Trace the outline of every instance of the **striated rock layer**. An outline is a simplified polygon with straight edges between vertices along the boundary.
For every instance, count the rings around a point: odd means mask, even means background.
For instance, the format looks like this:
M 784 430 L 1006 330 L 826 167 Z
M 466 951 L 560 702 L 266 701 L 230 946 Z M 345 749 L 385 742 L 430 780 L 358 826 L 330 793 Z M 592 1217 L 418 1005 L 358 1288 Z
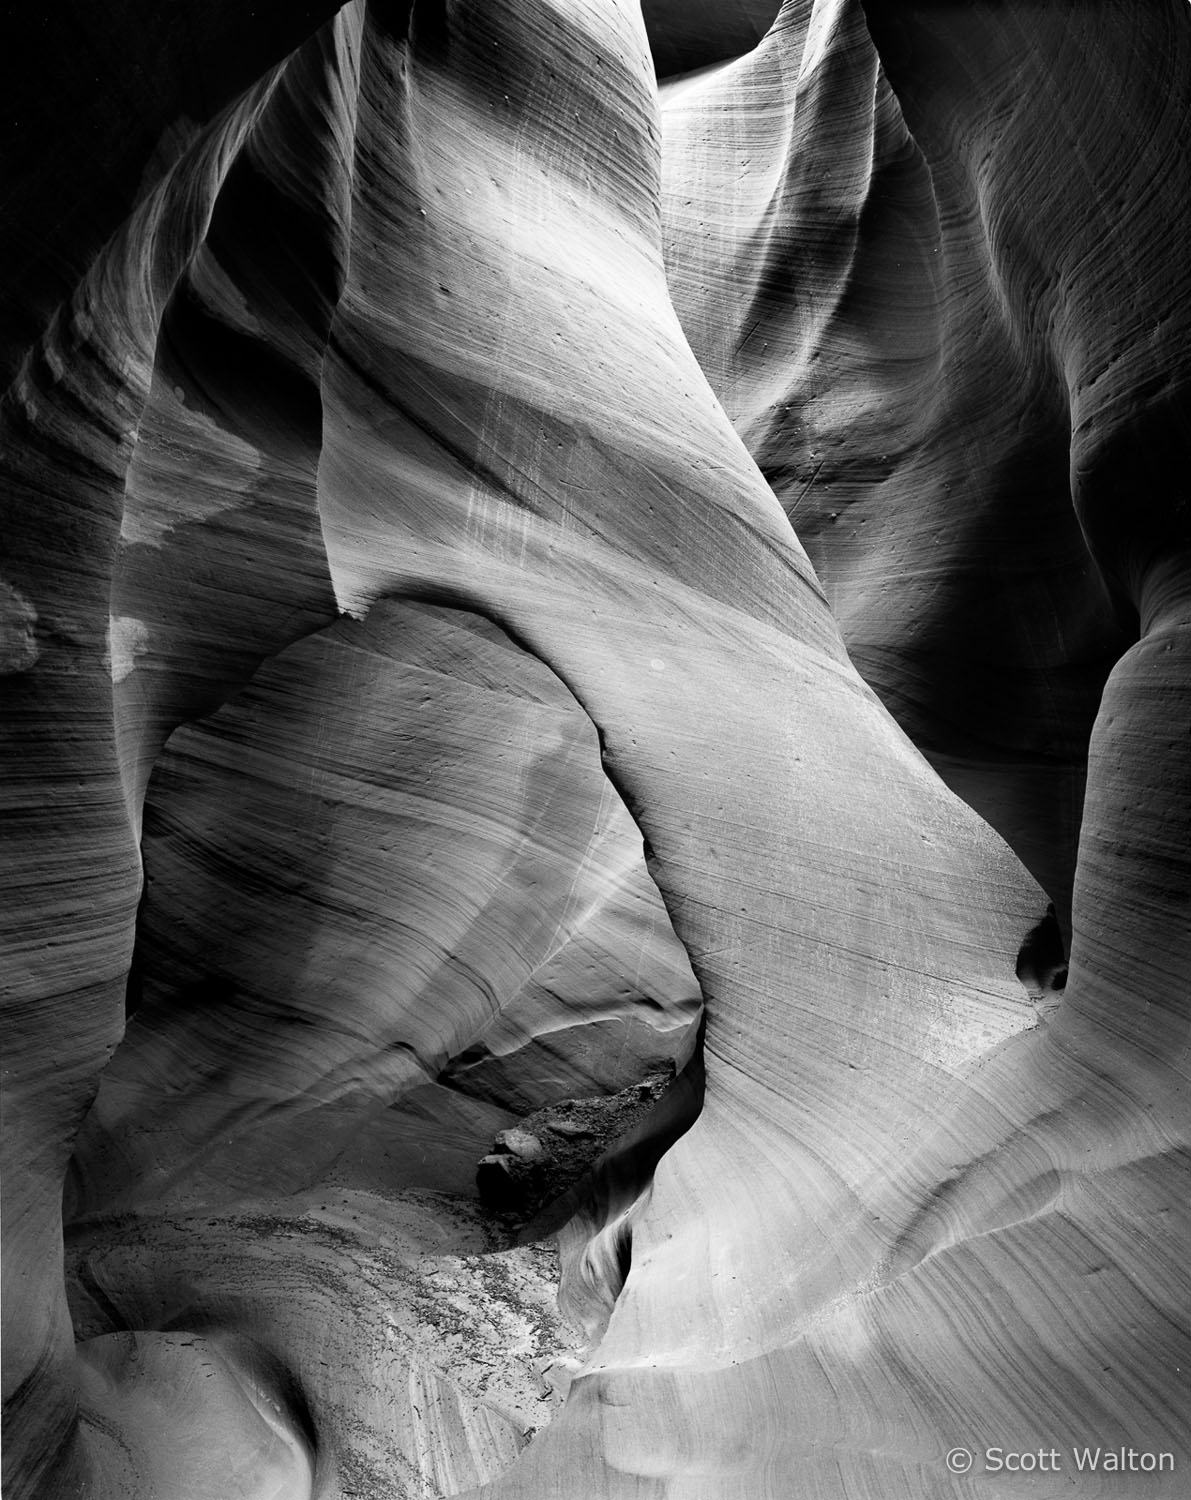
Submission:
M 874 49 L 861 5 L 787 6 L 762 45 L 746 58 L 663 89 L 665 250 L 673 301 L 701 365 L 808 550 L 854 662 L 943 777 L 1007 838 L 1056 902 L 1067 930 L 1090 727 L 1111 665 L 1136 637 L 1136 612 L 1086 542 L 1071 494 L 1071 400 L 1064 354 L 1030 332 L 1050 320 L 1030 303 L 1045 295 L 1049 274 L 1018 231 L 1004 245 L 994 232 L 994 204 L 1012 199 L 1014 216 L 1031 217 L 1022 202 L 1089 191 L 1106 193 L 1124 129 L 1134 152 L 1146 143 L 1158 87 L 1136 63 L 1151 98 L 1118 100 L 1111 130 L 1066 124 L 1106 159 L 1063 180 L 1039 97 L 1048 31 L 1069 29 L 1052 18 L 1031 23 L 1037 58 L 1010 32 L 994 29 L 988 55 L 1009 52 L 995 79 L 1003 100 L 969 98 L 966 83 L 954 117 L 933 97 L 931 125 L 905 119 L 916 98 Z M 1137 205 L 1104 204 L 1114 222 L 1164 210 L 1139 183 Z M 1118 340 L 1151 336 L 1148 313 L 1114 311 Z M 1018 115 L 1012 142 L 992 122 L 1011 109 Z M 1085 86 L 1072 64 L 1068 84 L 1082 109 Z M 965 49 L 984 22 L 960 27 Z M 1147 45 L 1162 51 L 1158 27 Z
M 80 87 L 76 52 L 54 47 L 50 78 L 13 81 L 26 135 L 6 233 L 5 551 L 0 580 L 5 735 L 5 1494 L 172 1500 L 426 1496 L 723 1497 L 1182 1496 L 1190 1463 L 1186 1061 L 1191 744 L 1187 689 L 1188 161 L 1191 14 L 1184 5 L 793 2 L 776 6 L 634 6 L 619 0 L 357 1 L 345 8 L 145 20 L 124 9 L 95 64 L 127 89 Z M 534 1192 L 477 1198 L 476 1165 L 514 1154 Z M 1154 1473 L 1078 1468 L 1075 1447 L 1166 1455 Z M 1058 1457 L 1019 1479 L 992 1470 L 990 1449 Z

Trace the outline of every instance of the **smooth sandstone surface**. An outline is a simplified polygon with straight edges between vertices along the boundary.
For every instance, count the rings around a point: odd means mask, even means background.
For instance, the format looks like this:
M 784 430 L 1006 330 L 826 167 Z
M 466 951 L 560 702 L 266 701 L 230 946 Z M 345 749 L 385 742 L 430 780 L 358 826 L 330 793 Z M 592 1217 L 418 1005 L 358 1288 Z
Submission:
M 745 58 L 662 88 L 664 249 L 673 301 L 702 367 L 808 550 L 854 662 L 948 783 L 1008 838 L 1068 921 L 1089 734 L 1108 672 L 1137 629 L 1106 568 L 1096 568 L 1071 497 L 1071 399 L 1061 359 L 1025 329 L 1051 293 L 1048 272 L 1020 267 L 1034 199 L 1043 213 L 1057 193 L 1107 193 L 1126 128 L 1131 142 L 1146 135 L 1162 87 L 1138 66 L 1137 97 L 1117 100 L 1114 124 L 1064 121 L 1085 142 L 1075 180 L 1060 182 L 1041 100 L 1045 64 L 1022 46 L 990 85 L 1003 97 L 983 102 L 964 86 L 945 118 L 907 128 L 913 84 L 895 93 L 901 54 L 878 57 L 860 5 L 787 6 L 762 45 Z M 1105 203 L 1101 212 L 1137 225 L 1162 209 L 1136 184 L 1136 204 Z M 1018 223 L 1007 260 L 997 258 L 992 216 L 1011 212 Z M 989 120 L 1016 109 L 1014 135 L 988 157 Z M 1149 315 L 1132 308 L 1118 339 L 1153 336 Z M 1033 47 L 1059 28 L 1059 7 L 1041 7 Z M 956 39 L 967 51 L 986 22 L 972 17 Z M 1178 198 L 1177 173 L 1150 188 Z M 1154 66 L 1166 66 L 1157 32 L 1151 41 Z M 1088 108 L 1072 74 L 1073 110 Z M 1065 302 L 1079 295 L 1078 281 L 1059 294 Z M 964 170 L 979 151 L 979 173 Z
M 1191 880 L 1188 191 L 1191 12 L 1183 5 L 820 0 L 717 8 L 601 0 L 349 4 L 346 8 L 120 9 L 102 38 L 73 13 L 24 29 L 9 55 L 21 142 L 5 236 L 4 548 L 0 577 L 6 775 L 3 879 L 5 1493 L 24 1500 L 290 1500 L 443 1496 L 945 1500 L 1013 1494 L 1180 1498 L 1191 1470 L 1187 1042 Z M 577 1163 L 559 1200 L 520 1216 L 479 1201 L 475 1168 L 496 1153 Z M 1170 1455 L 1161 1472 L 1078 1469 L 1075 1447 Z M 634 1085 L 673 1070 L 609 1146 Z M 1063 1460 L 996 1474 L 988 1449 Z

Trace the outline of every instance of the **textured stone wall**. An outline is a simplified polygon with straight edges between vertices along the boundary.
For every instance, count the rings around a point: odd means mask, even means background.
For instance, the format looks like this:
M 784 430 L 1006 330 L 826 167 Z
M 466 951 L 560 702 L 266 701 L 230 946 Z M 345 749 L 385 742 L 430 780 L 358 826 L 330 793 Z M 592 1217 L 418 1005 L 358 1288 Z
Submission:
M 153 9 L 130 3 L 5 20 L 5 101 L 16 128 L 3 225 L 0 940 L 3 989 L 5 1492 L 16 1500 L 337 1500 L 451 1495 L 626 1500 L 949 1500 L 1019 1493 L 1181 1500 L 1191 1473 L 1187 1037 L 1191 936 L 1190 11 L 1184 2 L 653 4 L 517 0 Z

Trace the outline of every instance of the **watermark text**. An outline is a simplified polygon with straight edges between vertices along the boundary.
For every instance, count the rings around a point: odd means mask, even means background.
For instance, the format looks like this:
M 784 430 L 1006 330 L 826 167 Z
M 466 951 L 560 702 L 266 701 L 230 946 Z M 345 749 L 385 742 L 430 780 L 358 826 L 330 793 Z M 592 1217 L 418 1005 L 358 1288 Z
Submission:
M 1085 1472 L 1090 1473 L 1173 1473 L 1176 1461 L 1172 1452 L 1091 1446 L 1060 1449 L 1055 1447 L 1020 1450 L 994 1446 L 978 1451 L 958 1446 L 947 1452 L 945 1465 L 953 1474 L 962 1475 L 973 1471 L 984 1474 Z

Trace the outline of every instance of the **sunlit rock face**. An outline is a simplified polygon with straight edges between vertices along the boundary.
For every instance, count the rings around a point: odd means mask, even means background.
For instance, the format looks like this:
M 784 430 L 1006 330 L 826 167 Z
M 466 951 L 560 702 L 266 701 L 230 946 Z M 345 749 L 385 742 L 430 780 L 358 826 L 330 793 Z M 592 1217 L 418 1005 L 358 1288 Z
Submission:
M 419 1175 L 426 1185 L 468 1191 L 491 1132 L 491 1106 L 526 1113 L 557 1098 L 617 1091 L 644 1065 L 679 1057 L 700 1011 L 699 990 L 643 862 L 640 834 L 600 768 L 595 728 L 557 677 L 482 616 L 432 605 L 380 600 L 360 623 L 346 619 L 279 652 L 216 715 L 175 732 L 150 782 L 142 847 L 146 867 L 129 1023 L 74 1152 L 72 1216 L 181 1196 L 206 1203 L 311 1186 L 365 1136 L 397 1158 L 411 1130 L 406 1114 L 432 1089 L 439 1109 L 460 1109 L 440 1077 L 487 1099 L 469 1155 Z
M 3 230 L 5 550 L 0 567 L 5 768 L 5 1494 L 25 1500 L 294 1500 L 437 1495 L 928 1500 L 1021 1493 L 1182 1500 L 1191 1468 L 1187 1052 L 1191 911 L 1188 161 L 1191 13 L 1185 5 L 798 2 L 715 6 L 588 0 L 162 9 L 32 27 L 7 50 L 21 143 Z
M 881 60 L 859 5 L 787 6 L 764 42 L 748 56 L 662 89 L 664 247 L 674 303 L 702 367 L 808 550 L 854 662 L 948 783 L 1008 838 L 1068 921 L 1088 738 L 1108 670 L 1136 636 L 1136 619 L 1091 555 L 1071 495 L 1071 373 L 1050 338 L 1026 332 L 1076 289 L 1054 289 L 1043 259 L 1020 263 L 1034 227 L 1013 229 L 1036 196 L 1047 213 L 1075 187 L 1057 181 L 1051 128 L 1019 101 L 1046 64 L 1030 49 L 1074 22 L 1040 15 L 1029 46 L 994 35 L 993 53 L 1012 52 L 990 81 L 989 96 L 921 105 L 908 77 L 900 94 L 889 84 L 917 63 L 902 28 L 888 24 L 890 58 Z M 1093 199 L 1116 191 L 1100 179 L 1120 169 L 1120 130 L 1148 136 L 1156 100 L 1120 99 L 1125 125 L 1063 124 L 1087 140 L 1090 158 L 1073 167 Z M 1000 143 L 1004 165 L 985 164 L 996 108 L 1017 110 L 1013 148 Z M 955 42 L 965 57 L 987 22 L 971 20 Z M 1155 321 L 1136 309 L 1133 336 L 1152 337 Z M 1102 202 L 1115 223 L 1138 205 Z M 1133 186 L 1144 213 L 1150 188 Z

